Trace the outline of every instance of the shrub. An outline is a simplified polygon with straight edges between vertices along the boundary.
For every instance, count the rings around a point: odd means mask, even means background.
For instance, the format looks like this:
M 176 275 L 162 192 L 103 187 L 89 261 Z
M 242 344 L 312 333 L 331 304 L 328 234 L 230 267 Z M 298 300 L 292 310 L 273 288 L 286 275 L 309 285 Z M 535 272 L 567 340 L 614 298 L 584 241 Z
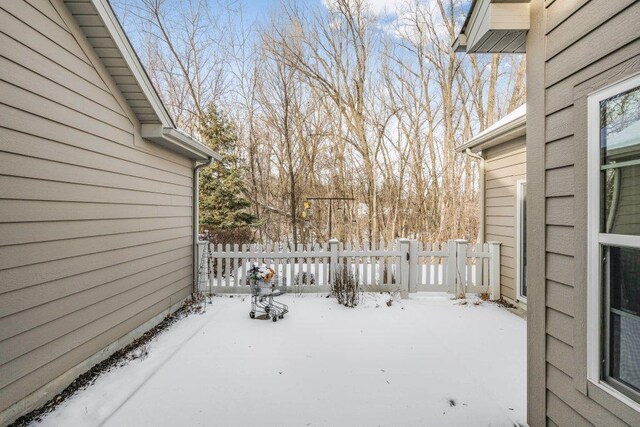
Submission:
M 359 302 L 359 283 L 357 275 L 352 272 L 343 265 L 337 267 L 331 286 L 331 294 L 337 299 L 338 303 L 347 307 L 355 307 Z
M 309 284 L 314 286 L 315 282 L 315 278 L 314 274 L 306 272 L 301 272 L 296 275 L 294 282 L 295 286 L 301 285 L 305 285 L 307 282 L 307 274 L 308 276 Z

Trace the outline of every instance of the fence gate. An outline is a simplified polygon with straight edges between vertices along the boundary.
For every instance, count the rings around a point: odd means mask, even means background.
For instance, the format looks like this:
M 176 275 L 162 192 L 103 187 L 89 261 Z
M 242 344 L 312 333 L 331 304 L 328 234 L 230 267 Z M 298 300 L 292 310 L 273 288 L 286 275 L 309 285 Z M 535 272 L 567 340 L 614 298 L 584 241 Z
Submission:
M 288 292 L 300 293 L 315 292 L 329 292 L 332 275 L 339 268 L 346 268 L 356 276 L 363 290 L 376 291 L 400 291 L 403 297 L 412 292 L 489 293 L 492 300 L 500 297 L 500 244 L 496 242 L 470 244 L 464 240 L 453 240 L 443 243 L 424 243 L 408 239 L 400 239 L 392 244 L 374 243 L 362 246 L 331 240 L 328 244 L 298 245 L 294 248 L 283 245 L 214 245 L 205 241 L 199 242 L 200 265 L 197 283 L 198 290 L 210 294 L 231 293 L 236 294 L 249 293 L 247 274 L 252 265 L 267 265 L 273 269 Z

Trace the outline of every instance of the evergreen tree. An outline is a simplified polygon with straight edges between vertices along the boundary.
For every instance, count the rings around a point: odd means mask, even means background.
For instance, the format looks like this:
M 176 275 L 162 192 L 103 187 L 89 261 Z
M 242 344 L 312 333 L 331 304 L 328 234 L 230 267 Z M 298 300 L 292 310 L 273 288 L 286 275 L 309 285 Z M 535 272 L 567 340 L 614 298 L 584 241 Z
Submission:
M 199 121 L 199 131 L 203 141 L 213 150 L 222 156 L 222 161 L 214 161 L 211 166 L 203 169 L 200 173 L 199 200 L 200 218 L 200 228 L 212 231 L 246 229 L 258 225 L 258 218 L 249 213 L 250 202 L 243 195 L 245 191 L 242 179 L 242 167 L 236 151 L 238 138 L 235 126 L 228 118 L 213 105 L 209 105 L 204 112 Z

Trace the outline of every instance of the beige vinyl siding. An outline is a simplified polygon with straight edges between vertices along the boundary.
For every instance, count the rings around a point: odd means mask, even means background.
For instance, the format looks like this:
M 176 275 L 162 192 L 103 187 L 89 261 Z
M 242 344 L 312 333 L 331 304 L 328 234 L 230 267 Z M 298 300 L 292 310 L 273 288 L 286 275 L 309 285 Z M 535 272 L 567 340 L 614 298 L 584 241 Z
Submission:
M 517 182 L 526 178 L 526 156 L 525 137 L 523 136 L 484 151 L 483 155 L 485 162 L 485 241 L 501 241 L 501 295 L 516 301 L 516 202 Z
M 192 161 L 140 138 L 138 121 L 113 80 L 60 0 L 1 1 L 0 7 L 0 408 L 1 412 L 186 297 L 192 286 Z
M 546 390 L 546 403 L 534 402 L 536 410 L 544 405 L 547 422 L 553 425 L 640 425 L 640 414 L 613 399 L 594 399 L 586 380 L 586 284 L 587 249 L 586 244 L 587 189 L 586 158 L 587 149 L 586 114 L 586 97 L 592 92 L 640 70 L 640 3 L 632 0 L 581 0 L 572 2 L 564 1 L 545 2 L 545 92 L 544 101 L 529 110 L 529 115 L 539 114 L 544 116 L 544 207 L 546 230 L 544 241 L 545 263 L 536 265 L 545 275 L 545 316 L 539 320 L 546 338 L 543 345 L 537 345 L 530 351 L 530 359 L 544 356 L 546 373 L 529 371 L 532 376 L 540 377 Z M 530 420 L 539 420 L 538 414 L 530 414 Z M 532 164 L 533 168 L 543 168 L 543 164 Z M 531 211 L 529 215 L 541 215 Z

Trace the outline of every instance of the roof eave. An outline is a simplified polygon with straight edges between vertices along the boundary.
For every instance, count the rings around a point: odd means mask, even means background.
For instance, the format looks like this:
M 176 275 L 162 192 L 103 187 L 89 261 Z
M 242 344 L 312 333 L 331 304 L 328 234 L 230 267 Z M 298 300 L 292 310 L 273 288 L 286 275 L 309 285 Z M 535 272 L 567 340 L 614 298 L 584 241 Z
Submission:
M 472 0 L 471 4 L 464 21 L 461 27 L 460 31 L 458 35 L 454 41 L 452 48 L 455 52 L 466 52 L 466 41 L 467 37 L 465 32 L 475 7 L 476 7 L 477 0 Z
M 186 157 L 198 160 L 204 160 L 211 158 L 218 161 L 222 160 L 222 156 L 205 145 L 186 134 L 172 127 L 166 127 L 162 125 L 146 124 L 141 125 L 141 136 L 145 139 L 149 140 L 178 152 Z
M 456 38 L 453 43 L 452 46 L 453 51 L 457 53 L 463 53 L 467 52 L 467 39 L 465 34 L 461 32 Z
M 530 27 L 529 0 L 473 0 L 458 34 L 451 47 L 454 52 L 461 53 L 526 53 L 526 34 Z
M 525 135 L 526 135 L 526 115 L 524 115 L 498 128 L 486 133 L 482 134 L 475 138 L 473 138 L 460 146 L 456 147 L 456 152 L 462 153 L 468 149 L 474 153 L 478 153 L 489 148 L 494 147 L 503 143 Z
M 171 127 L 175 127 L 174 123 L 159 97 L 129 40 L 122 28 L 108 0 L 92 0 L 94 5 L 124 60 L 133 73 L 136 81 L 158 117 L 164 126 Z

